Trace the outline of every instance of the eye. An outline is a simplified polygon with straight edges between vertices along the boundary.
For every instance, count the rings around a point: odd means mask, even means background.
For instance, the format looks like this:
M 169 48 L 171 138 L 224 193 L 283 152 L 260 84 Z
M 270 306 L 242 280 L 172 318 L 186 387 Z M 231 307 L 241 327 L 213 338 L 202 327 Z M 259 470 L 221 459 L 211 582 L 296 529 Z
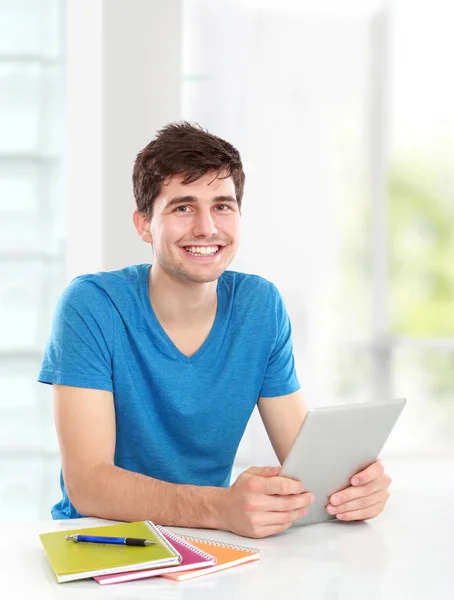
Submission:
M 190 210 L 188 205 L 180 205 L 182 206 L 178 206 L 174 211 L 175 212 L 186 212 L 186 209 Z
M 229 205 L 223 204 L 221 204 L 216 206 L 217 209 L 221 209 L 221 212 L 226 212 L 232 209 L 231 208 Z

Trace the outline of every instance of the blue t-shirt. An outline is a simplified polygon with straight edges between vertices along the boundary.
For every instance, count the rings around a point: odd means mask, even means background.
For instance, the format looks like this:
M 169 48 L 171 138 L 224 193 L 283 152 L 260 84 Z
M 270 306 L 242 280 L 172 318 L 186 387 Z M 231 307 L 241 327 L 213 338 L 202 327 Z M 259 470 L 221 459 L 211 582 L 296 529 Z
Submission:
M 222 273 L 217 286 L 218 302 L 215 320 L 208 337 L 196 353 L 188 357 L 178 350 L 159 323 L 149 299 L 148 278 L 150 265 L 142 264 L 115 271 L 85 275 L 74 279 L 63 293 L 57 305 L 38 380 L 46 383 L 113 391 L 116 419 L 116 441 L 114 461 L 116 466 L 168 482 L 228 487 L 235 454 L 251 414 L 260 396 L 269 397 L 291 394 L 300 387 L 295 373 L 290 322 L 281 297 L 273 284 L 258 276 L 229 271 Z M 51 510 L 54 519 L 82 517 L 69 500 L 61 473 L 62 498 Z

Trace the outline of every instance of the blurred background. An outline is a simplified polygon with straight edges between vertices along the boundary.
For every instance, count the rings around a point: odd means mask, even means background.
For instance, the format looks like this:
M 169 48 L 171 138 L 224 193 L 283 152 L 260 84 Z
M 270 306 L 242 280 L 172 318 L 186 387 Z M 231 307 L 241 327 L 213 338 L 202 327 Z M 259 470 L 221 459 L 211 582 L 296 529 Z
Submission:
M 297 370 L 309 407 L 403 396 L 409 402 L 388 442 L 382 458 L 416 461 L 454 456 L 454 81 L 452 75 L 454 4 L 440 0 L 351 1 L 283 0 L 0 0 L 0 410 L 0 521 L 48 520 L 50 506 L 59 499 L 59 454 L 52 416 L 51 388 L 35 383 L 56 299 L 71 278 L 79 274 L 151 261 L 150 248 L 138 239 L 130 219 L 134 206 L 130 176 L 135 155 L 165 123 L 179 119 L 193 120 L 235 144 L 242 154 L 247 180 L 243 209 L 243 245 L 231 268 L 261 275 L 277 283 L 291 316 Z M 236 468 L 278 462 L 255 412 L 237 453 Z

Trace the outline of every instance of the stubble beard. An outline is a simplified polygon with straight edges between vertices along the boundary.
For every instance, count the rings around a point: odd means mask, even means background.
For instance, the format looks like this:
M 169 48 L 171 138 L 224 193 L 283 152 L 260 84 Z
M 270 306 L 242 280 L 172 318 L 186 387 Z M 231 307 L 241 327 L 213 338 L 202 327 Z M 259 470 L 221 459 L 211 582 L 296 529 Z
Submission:
M 166 257 L 161 255 L 157 256 L 155 252 L 155 255 L 161 267 L 170 275 L 182 281 L 187 281 L 195 283 L 208 283 L 217 281 L 233 260 L 234 255 L 231 256 L 229 261 L 222 268 L 218 268 L 215 274 L 211 273 L 205 275 L 192 273 L 182 262 L 178 263 L 169 261 Z

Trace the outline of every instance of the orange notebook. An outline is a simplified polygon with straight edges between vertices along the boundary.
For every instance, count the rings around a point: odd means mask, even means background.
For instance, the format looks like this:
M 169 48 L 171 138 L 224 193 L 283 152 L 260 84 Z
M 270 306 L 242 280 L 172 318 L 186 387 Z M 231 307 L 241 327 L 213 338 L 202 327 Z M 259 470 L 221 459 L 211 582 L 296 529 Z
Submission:
M 179 535 L 179 537 L 195 546 L 201 550 L 211 555 L 217 559 L 217 564 L 213 566 L 185 571 L 164 574 L 162 577 L 176 581 L 183 581 L 233 567 L 248 562 L 259 560 L 260 557 L 258 549 L 253 548 L 227 544 L 216 541 Z

